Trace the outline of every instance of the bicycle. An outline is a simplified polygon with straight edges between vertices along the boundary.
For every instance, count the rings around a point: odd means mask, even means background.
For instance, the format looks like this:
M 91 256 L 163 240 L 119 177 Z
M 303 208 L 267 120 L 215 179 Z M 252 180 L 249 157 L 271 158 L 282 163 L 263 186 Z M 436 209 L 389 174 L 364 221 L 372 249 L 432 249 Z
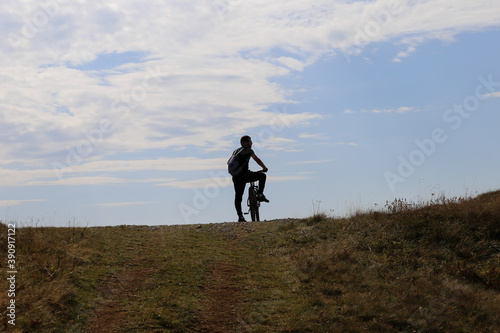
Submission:
M 260 202 L 257 198 L 257 194 L 259 189 L 258 184 L 257 186 L 258 181 L 252 181 L 254 182 L 250 182 L 250 186 L 248 190 L 248 194 L 247 204 L 249 208 L 249 212 L 243 214 L 249 215 L 250 213 L 252 221 L 260 221 L 260 216 L 259 212 Z M 262 169 L 261 171 L 257 171 L 260 172 L 264 172 Z
M 249 208 L 249 210 L 246 214 L 250 214 L 251 216 L 252 221 L 260 221 L 259 210 L 260 205 L 260 201 L 257 200 L 257 194 L 258 188 L 257 181 L 253 181 L 255 182 L 250 182 L 250 186 L 248 190 L 249 195 L 247 200 L 247 204 Z

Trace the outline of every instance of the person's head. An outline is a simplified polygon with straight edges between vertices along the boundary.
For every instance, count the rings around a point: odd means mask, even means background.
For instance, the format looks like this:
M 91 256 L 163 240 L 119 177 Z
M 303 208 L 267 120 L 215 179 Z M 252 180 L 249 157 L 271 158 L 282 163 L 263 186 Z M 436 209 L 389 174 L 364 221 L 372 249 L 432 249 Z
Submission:
M 240 142 L 242 147 L 249 148 L 251 148 L 253 143 L 252 142 L 251 137 L 247 135 L 241 137 Z

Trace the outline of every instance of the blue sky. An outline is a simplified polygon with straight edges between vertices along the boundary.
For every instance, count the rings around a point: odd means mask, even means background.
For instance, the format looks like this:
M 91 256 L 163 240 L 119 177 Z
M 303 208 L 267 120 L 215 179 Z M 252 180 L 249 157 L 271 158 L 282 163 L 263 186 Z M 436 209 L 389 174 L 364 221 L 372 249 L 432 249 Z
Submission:
M 5 36 L 0 42 L 3 58 L 0 68 L 0 219 L 42 225 L 152 225 L 235 221 L 232 184 L 225 163 L 243 134 L 253 137 L 255 152 L 269 168 L 266 194 L 271 202 L 262 206 L 261 217 L 267 219 L 309 216 L 318 208 L 330 215 L 341 216 L 363 209 L 379 208 L 396 197 L 422 201 L 443 193 L 447 196 L 473 195 L 500 188 L 498 145 L 500 141 L 500 2 L 454 0 L 426 1 L 391 0 L 381 1 L 241 1 L 237 0 L 114 2 L 48 0 L 40 2 L 7 2 L 0 4 L 0 23 Z

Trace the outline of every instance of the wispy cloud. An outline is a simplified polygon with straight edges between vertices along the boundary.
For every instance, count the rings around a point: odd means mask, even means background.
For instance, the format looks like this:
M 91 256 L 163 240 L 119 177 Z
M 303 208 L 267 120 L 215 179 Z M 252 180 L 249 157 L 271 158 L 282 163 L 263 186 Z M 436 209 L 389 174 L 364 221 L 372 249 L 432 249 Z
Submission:
M 494 93 L 489 93 L 485 95 L 484 96 L 484 97 L 489 98 L 500 98 L 500 92 L 492 92 Z
M 416 48 L 412 46 L 411 46 L 405 51 L 399 52 L 393 60 L 393 62 L 402 62 L 402 58 L 408 57 L 417 50 L 416 49 Z
M 148 204 L 153 204 L 156 202 L 116 202 L 114 203 L 109 203 L 97 204 L 97 206 L 101 206 L 111 208 L 129 206 L 141 205 Z
M 299 174 L 293 175 L 289 175 L 277 176 L 269 177 L 268 182 L 274 182 L 293 181 L 297 181 L 310 179 L 310 173 L 301 173 Z
M 189 189 L 209 187 L 215 187 L 219 188 L 232 186 L 233 184 L 231 178 L 227 176 L 225 177 L 218 175 L 218 177 L 197 179 L 181 181 L 172 181 L 159 184 L 157 186 L 165 186 L 174 188 L 179 189 Z
M 286 67 L 296 71 L 303 71 L 305 67 L 306 64 L 303 62 L 297 59 L 289 57 L 280 57 L 276 59 L 278 62 L 286 66 Z
M 162 158 L 151 160 L 113 160 L 95 161 L 73 166 L 67 166 L 62 168 L 17 170 L 13 168 L 0 168 L 0 186 L 20 186 L 33 185 L 37 186 L 54 185 L 91 185 L 142 182 L 147 182 L 166 181 L 167 178 L 158 180 L 152 179 L 136 180 L 123 177 L 110 176 L 110 174 L 143 172 L 158 171 L 192 171 L 226 169 L 227 157 L 206 159 L 193 157 L 180 157 L 178 158 Z
M 214 158 L 206 159 L 194 157 L 179 157 L 175 158 L 166 158 L 135 160 L 110 160 L 89 162 L 76 167 L 69 167 L 67 171 L 87 173 L 91 172 L 132 172 L 148 170 L 165 171 L 183 171 L 204 170 L 208 170 L 225 168 L 227 159 L 225 158 Z
M 0 207 L 7 207 L 14 206 L 29 202 L 44 202 L 48 200 L 40 199 L 32 199 L 30 200 L 0 200 Z
M 300 133 L 298 138 L 307 139 L 323 140 L 327 140 L 330 138 L 324 133 Z
M 401 107 L 397 108 L 395 112 L 398 113 L 404 113 L 413 111 L 416 112 L 419 110 L 412 106 L 409 107 Z
M 298 165 L 305 164 L 316 164 L 327 163 L 333 161 L 333 159 L 327 159 L 325 160 L 318 160 L 304 161 L 300 161 L 290 162 L 287 164 L 300 164 Z
M 277 151 L 296 152 L 301 151 L 301 150 L 297 148 L 297 140 L 279 137 L 273 137 L 261 143 L 262 148 L 266 150 Z
M 229 187 L 234 186 L 230 176 L 215 175 L 217 176 L 209 178 L 196 179 L 183 181 L 175 181 L 158 184 L 160 186 L 165 186 L 174 188 L 179 189 L 198 189 L 202 188 L 213 189 L 218 188 Z M 306 174 L 300 173 L 300 174 L 280 176 L 268 175 L 267 181 L 270 182 L 291 181 L 308 179 L 309 178 Z
M 173 179 L 164 178 L 146 179 L 136 179 L 113 177 L 90 177 L 71 177 L 53 180 L 43 180 L 30 182 L 29 185 L 40 186 L 74 186 L 99 185 L 122 184 L 147 183 L 158 183 L 175 180 Z
M 333 144 L 338 145 L 344 145 L 351 146 L 356 147 L 354 146 L 359 146 L 359 144 L 354 142 L 336 142 Z
M 360 111 L 356 111 L 351 109 L 347 109 L 342 112 L 345 114 L 354 114 L 359 112 L 364 113 L 383 114 L 396 113 L 401 114 L 411 112 L 418 112 L 417 108 L 413 106 L 401 106 L 403 107 L 393 108 L 377 108 L 366 110 L 368 109 L 361 109 Z

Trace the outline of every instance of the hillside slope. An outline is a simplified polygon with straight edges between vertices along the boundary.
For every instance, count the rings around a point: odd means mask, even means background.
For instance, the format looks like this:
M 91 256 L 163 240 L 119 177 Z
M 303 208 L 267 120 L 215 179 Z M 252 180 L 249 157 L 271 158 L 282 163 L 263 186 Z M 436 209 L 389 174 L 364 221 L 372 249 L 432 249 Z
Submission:
M 500 323 L 500 191 L 483 194 L 473 199 L 438 199 L 425 205 L 416 205 L 399 199 L 387 204 L 384 212 L 361 213 L 348 219 L 334 219 L 318 214 L 307 219 L 288 219 L 254 223 L 222 223 L 203 225 L 150 227 L 132 226 L 93 228 L 17 228 L 16 233 L 16 327 L 9 324 L 4 310 L 0 330 L 16 332 L 267 332 L 355 332 L 367 331 L 388 332 L 497 332 Z M 7 258 L 7 226 L 1 223 L 0 236 L 2 251 Z M 0 287 L 5 291 L 9 289 L 6 273 L 3 269 Z M 10 300 L 5 292 L 0 292 L 0 303 L 4 309 Z

